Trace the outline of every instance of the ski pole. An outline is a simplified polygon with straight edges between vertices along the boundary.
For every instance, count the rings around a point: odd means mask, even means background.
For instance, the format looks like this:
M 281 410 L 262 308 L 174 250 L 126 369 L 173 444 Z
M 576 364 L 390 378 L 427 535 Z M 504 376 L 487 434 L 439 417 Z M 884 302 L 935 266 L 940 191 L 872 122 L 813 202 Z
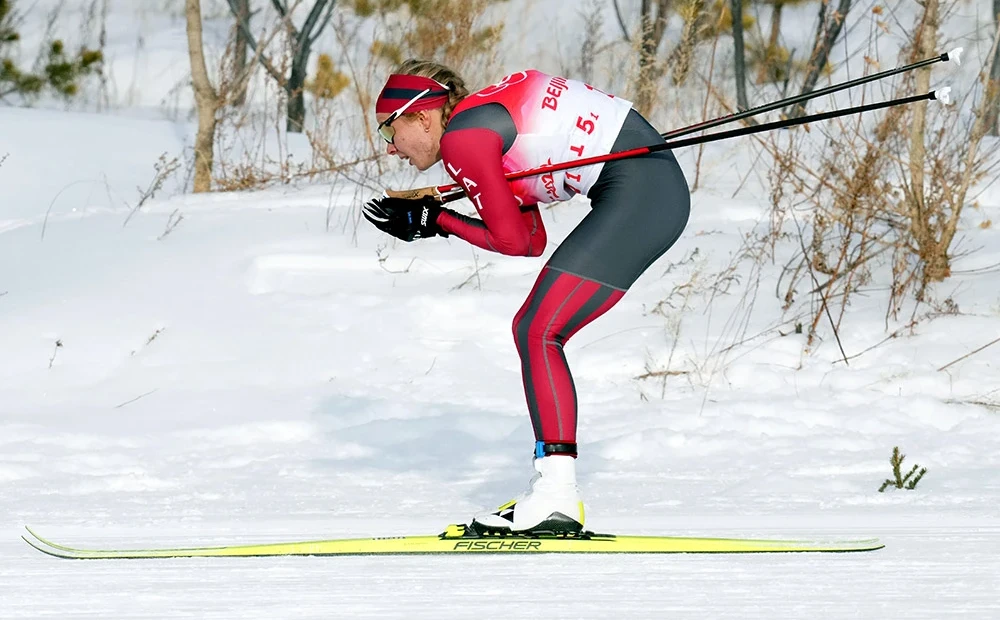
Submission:
M 755 126 L 748 126 L 733 130 L 708 135 L 669 142 L 650 148 L 649 152 L 654 152 L 660 150 L 677 148 L 710 142 L 804 124 L 852 114 L 860 113 L 927 100 L 937 100 L 945 104 L 950 103 L 950 86 L 921 95 L 917 95 L 876 103 L 816 114 L 794 119 L 785 119 Z
M 953 60 L 960 66 L 963 47 L 958 47 L 950 51 L 927 59 L 834 85 L 815 91 L 794 96 L 736 113 L 720 117 L 660 134 L 667 140 L 744 119 L 749 117 L 881 79 L 941 62 Z M 508 181 L 526 177 L 621 158 L 616 156 L 632 157 L 652 152 L 641 147 L 628 151 L 546 166 L 505 175 Z M 409 199 L 417 199 L 428 195 L 441 196 L 459 189 L 458 183 L 410 190 L 386 190 L 386 194 L 393 197 Z M 780 127 L 792 126 L 818 120 L 815 115 L 798 118 L 799 122 L 780 125 Z M 670 146 L 659 145 L 658 150 L 680 146 L 687 146 L 699 142 L 686 142 Z M 771 128 L 779 128 L 772 123 L 764 126 Z M 733 135 L 746 135 L 752 131 Z M 943 88 L 941 94 L 946 96 Z
M 744 119 L 759 114 L 791 105 L 881 79 L 941 62 L 954 60 L 957 65 L 961 65 L 961 55 L 963 48 L 959 47 L 940 55 L 903 66 L 891 69 L 827 87 L 822 89 L 794 96 L 766 104 L 740 112 L 720 117 L 661 134 L 666 139 L 675 138 L 695 132 Z
M 888 101 L 810 115 L 799 118 L 782 120 L 760 125 L 743 127 L 738 129 L 701 136 L 678 140 L 570 161 L 558 163 L 506 174 L 506 179 L 510 181 L 532 176 L 611 161 L 641 156 L 651 153 L 763 132 L 854 114 L 927 100 L 938 100 L 945 104 L 950 103 L 950 88 L 946 87 L 920 95 L 915 95 Z M 444 203 L 456 200 L 464 196 L 464 192 L 456 185 L 447 185 L 434 188 L 425 188 L 400 192 L 387 192 L 390 196 L 400 198 L 420 198 L 437 192 Z

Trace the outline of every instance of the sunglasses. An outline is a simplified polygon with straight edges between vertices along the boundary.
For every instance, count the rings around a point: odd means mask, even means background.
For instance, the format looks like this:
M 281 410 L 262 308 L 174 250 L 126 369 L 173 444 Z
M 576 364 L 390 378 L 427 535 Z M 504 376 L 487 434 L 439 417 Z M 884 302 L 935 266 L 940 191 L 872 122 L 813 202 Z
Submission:
M 432 91 L 428 87 L 399 108 L 393 112 L 382 122 L 378 126 L 377 131 L 384 141 L 388 144 L 394 144 L 394 140 L 395 130 L 390 125 L 409 108 L 413 104 L 422 97 Z

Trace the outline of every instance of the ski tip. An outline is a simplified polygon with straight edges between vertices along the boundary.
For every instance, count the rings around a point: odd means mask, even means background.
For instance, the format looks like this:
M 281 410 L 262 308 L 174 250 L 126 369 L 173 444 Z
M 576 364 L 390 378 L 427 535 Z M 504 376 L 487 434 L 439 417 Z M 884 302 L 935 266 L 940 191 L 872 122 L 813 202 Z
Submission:
M 40 542 L 46 545 L 57 548 L 59 547 L 42 536 L 29 526 L 25 524 L 24 528 L 30 536 L 32 538 L 36 541 Z
M 878 538 L 874 538 L 870 539 L 860 540 L 854 541 L 850 541 L 844 544 L 848 545 L 848 550 L 865 551 L 876 551 L 884 548 L 885 544 Z
M 31 547 L 40 552 L 53 557 L 66 558 L 68 557 L 57 552 L 53 549 L 48 549 L 34 540 L 29 539 L 26 535 L 22 535 L 21 539 Z

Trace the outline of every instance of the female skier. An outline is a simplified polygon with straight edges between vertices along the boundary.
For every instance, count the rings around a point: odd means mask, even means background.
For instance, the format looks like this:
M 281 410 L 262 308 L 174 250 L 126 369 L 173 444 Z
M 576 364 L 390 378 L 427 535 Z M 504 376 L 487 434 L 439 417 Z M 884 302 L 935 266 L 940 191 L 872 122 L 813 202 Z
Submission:
M 381 230 L 404 240 L 453 235 L 481 248 L 513 256 L 540 256 L 546 247 L 546 234 L 537 204 L 567 200 L 580 193 L 590 198 L 591 211 L 554 251 L 513 320 L 513 335 L 521 363 L 524 388 L 535 437 L 535 474 L 526 493 L 493 511 L 475 515 L 472 526 L 481 533 L 573 534 L 583 529 L 584 513 L 575 474 L 577 415 L 576 389 L 562 349 L 571 336 L 615 305 L 643 272 L 675 243 L 688 221 L 690 200 L 687 182 L 672 152 L 664 151 L 507 182 L 505 173 L 664 142 L 658 132 L 626 101 L 580 82 L 531 70 L 515 73 L 484 89 L 470 94 L 459 76 L 449 68 L 429 61 L 407 60 L 389 77 L 375 104 L 378 129 L 390 155 L 396 155 L 422 171 L 440 161 L 476 207 L 480 220 L 444 208 L 438 200 L 378 199 L 365 204 L 365 217 Z

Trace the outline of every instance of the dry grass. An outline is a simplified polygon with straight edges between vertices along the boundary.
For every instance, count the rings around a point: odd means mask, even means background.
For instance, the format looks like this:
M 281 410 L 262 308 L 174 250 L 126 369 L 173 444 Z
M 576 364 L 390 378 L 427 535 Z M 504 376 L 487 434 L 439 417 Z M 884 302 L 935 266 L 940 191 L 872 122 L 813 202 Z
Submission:
M 131 209 L 122 226 L 126 226 L 131 219 L 148 201 L 153 199 L 157 193 L 168 179 L 174 175 L 182 165 L 178 157 L 168 158 L 168 154 L 164 153 L 159 157 L 158 161 L 154 165 L 155 174 L 146 188 L 137 188 L 139 192 L 139 197 L 136 203 Z

